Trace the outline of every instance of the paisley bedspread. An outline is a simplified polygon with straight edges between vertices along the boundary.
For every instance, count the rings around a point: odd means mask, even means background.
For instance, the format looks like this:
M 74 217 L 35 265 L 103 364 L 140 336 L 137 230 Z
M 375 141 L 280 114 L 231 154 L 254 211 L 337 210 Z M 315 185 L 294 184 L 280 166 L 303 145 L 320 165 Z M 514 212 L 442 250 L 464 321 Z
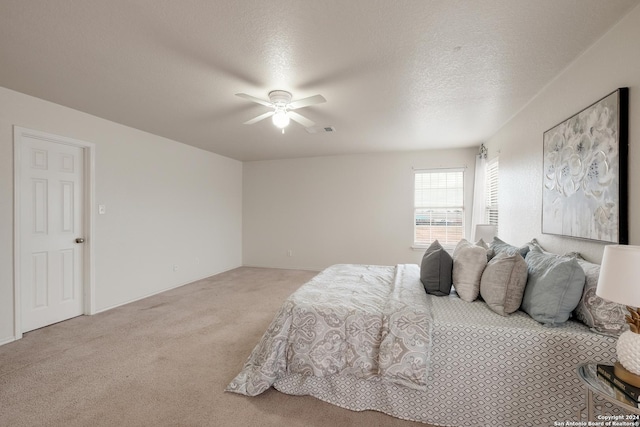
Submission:
M 427 296 L 419 277 L 419 267 L 415 265 L 399 265 L 395 267 L 362 265 L 335 265 L 326 269 L 291 295 L 284 303 L 240 372 L 227 387 L 227 391 L 253 396 L 263 393 L 279 379 L 294 374 L 312 377 L 328 377 L 336 374 L 400 385 L 415 390 L 425 390 L 429 371 L 432 341 L 431 335 L 432 325 L 431 301 Z

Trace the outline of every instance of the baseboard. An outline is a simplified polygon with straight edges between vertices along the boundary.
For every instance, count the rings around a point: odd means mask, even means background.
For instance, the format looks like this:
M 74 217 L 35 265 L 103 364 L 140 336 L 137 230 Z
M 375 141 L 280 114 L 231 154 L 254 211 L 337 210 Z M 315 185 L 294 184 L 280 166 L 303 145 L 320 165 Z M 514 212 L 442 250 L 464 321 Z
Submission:
M 6 338 L 0 339 L 0 346 L 16 341 L 18 340 L 14 337 L 10 337 Z
M 269 265 L 271 266 L 259 265 L 252 265 L 244 264 L 246 265 L 242 265 L 242 267 L 253 268 L 263 268 L 272 269 L 293 270 L 300 270 L 307 271 L 318 272 L 322 271 L 322 269 L 307 267 L 284 267 Z
M 243 266 L 236 266 L 215 273 L 209 274 L 205 276 L 182 283 L 157 291 L 138 297 L 132 299 L 125 302 L 120 303 L 104 308 L 100 309 L 93 313 L 93 315 L 113 309 L 134 302 L 177 288 L 220 274 L 242 267 Z M 9 337 L 0 339 L 0 346 L 11 343 L 18 340 L 15 336 Z
M 133 298 L 133 299 L 104 308 L 102 308 L 93 313 L 93 315 L 100 313 L 119 307 L 153 296 L 196 282 L 207 278 L 233 270 L 243 266 L 238 266 L 230 268 L 198 278 L 194 279 L 156 291 L 150 293 L 142 296 Z

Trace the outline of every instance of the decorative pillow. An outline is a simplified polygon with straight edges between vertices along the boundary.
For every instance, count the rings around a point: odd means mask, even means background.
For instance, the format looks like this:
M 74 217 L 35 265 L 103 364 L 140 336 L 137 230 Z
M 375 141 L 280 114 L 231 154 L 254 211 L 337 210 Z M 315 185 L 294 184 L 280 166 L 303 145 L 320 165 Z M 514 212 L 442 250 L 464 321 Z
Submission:
M 474 244 L 477 246 L 483 247 L 486 251 L 487 250 L 489 249 L 489 245 L 481 238 Z
M 526 243 L 529 248 L 529 250 L 532 250 L 534 248 L 538 248 L 542 253 L 547 254 L 554 255 L 556 255 L 550 252 L 549 252 L 543 248 L 542 247 L 537 240 L 538 239 L 533 238 L 530 242 Z
M 581 299 L 574 312 L 575 316 L 586 325 L 590 327 L 593 332 L 616 337 L 627 329 L 625 319 L 626 311 L 623 305 L 608 301 L 599 297 L 595 293 L 599 276 L 600 266 L 578 258 L 577 262 L 584 271 L 586 278 L 585 285 Z
M 421 265 L 420 278 L 427 293 L 439 296 L 449 295 L 452 284 L 452 275 L 453 261 L 451 255 L 435 240 L 426 251 L 422 259 Z
M 490 246 L 491 253 L 490 256 L 492 258 L 500 253 L 504 252 L 508 255 L 512 255 L 518 252 L 524 259 L 531 248 L 527 245 L 520 247 L 516 247 L 512 245 L 506 243 L 500 239 L 495 236 Z
M 494 257 L 487 265 L 481 277 L 480 290 L 480 294 L 489 307 L 498 314 L 505 316 L 516 311 L 521 305 L 527 281 L 527 264 L 522 256 L 518 252 L 513 255 L 508 255 L 503 252 Z
M 487 252 L 483 247 L 474 245 L 463 238 L 455 248 L 453 254 L 453 270 L 452 275 L 453 281 L 453 285 L 460 298 L 468 302 L 472 302 L 478 297 L 480 288 L 480 280 L 487 263 Z
M 539 248 L 533 248 L 527 255 L 525 259 L 528 267 L 528 279 L 522 302 L 522 309 L 538 322 L 550 325 L 557 325 L 567 321 L 571 313 L 576 307 L 581 299 L 585 281 L 585 274 L 575 258 L 562 257 L 554 255 L 543 254 Z
M 532 250 L 534 247 L 539 249 L 543 254 L 558 256 L 560 255 L 558 255 L 548 251 L 541 246 L 537 240 L 537 239 L 533 238 L 530 242 L 527 243 L 527 246 L 529 246 L 529 250 Z M 583 259 L 582 258 L 579 252 L 571 251 L 573 252 L 567 252 L 561 255 L 564 257 L 570 257 L 574 258 Z

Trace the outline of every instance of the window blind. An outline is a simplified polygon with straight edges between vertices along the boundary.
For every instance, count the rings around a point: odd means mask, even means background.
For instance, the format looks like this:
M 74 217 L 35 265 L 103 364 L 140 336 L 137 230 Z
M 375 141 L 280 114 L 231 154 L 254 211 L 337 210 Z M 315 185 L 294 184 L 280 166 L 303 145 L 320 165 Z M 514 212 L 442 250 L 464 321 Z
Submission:
M 455 246 L 464 236 L 464 169 L 459 169 L 422 170 L 415 171 L 414 190 L 414 246 L 427 246 L 437 239 L 442 246 Z
M 487 163 L 486 168 L 486 175 L 485 179 L 486 185 L 486 201 L 485 205 L 486 219 L 487 223 L 498 226 L 499 216 L 498 202 L 499 180 L 499 162 L 497 157 Z

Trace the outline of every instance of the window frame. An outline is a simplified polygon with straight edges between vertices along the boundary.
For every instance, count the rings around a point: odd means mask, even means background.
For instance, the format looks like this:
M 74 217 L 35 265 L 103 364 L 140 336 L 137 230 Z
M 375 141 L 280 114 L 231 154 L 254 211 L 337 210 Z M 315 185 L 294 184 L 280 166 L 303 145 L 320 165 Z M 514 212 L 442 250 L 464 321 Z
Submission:
M 412 177 L 413 181 L 413 240 L 412 249 L 424 249 L 429 247 L 433 242 L 433 240 L 427 243 L 417 241 L 417 211 L 431 208 L 436 209 L 460 209 L 461 224 L 454 227 L 461 230 L 461 239 L 465 238 L 466 234 L 465 203 L 465 177 L 466 167 L 452 167 L 450 168 L 428 168 L 414 169 Z M 429 205 L 418 206 L 416 195 L 417 190 L 416 185 L 416 178 L 418 174 L 428 174 L 444 173 L 461 173 L 461 187 L 456 187 L 462 189 L 461 205 L 441 207 L 432 207 Z M 440 243 L 445 249 L 450 250 L 454 249 L 459 240 L 452 241 L 440 241 Z

